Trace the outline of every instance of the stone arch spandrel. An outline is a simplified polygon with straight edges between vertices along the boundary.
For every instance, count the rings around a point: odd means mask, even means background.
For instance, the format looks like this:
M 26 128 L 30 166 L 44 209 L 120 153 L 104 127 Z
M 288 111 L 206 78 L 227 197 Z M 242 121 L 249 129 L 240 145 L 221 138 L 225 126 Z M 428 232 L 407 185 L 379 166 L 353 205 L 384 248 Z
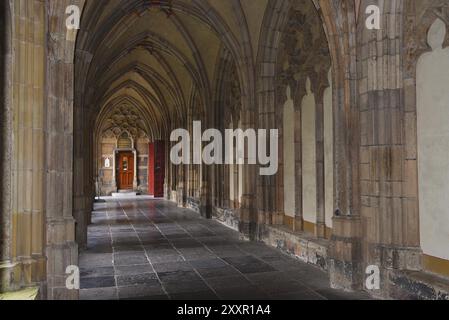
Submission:
M 322 21 L 317 10 L 312 1 L 303 1 L 297 2 L 293 1 L 288 12 L 288 18 L 285 24 L 280 41 L 276 59 L 277 61 L 277 75 L 278 81 L 277 86 L 279 86 L 278 94 L 282 97 L 284 96 L 285 86 L 290 85 L 292 92 L 292 96 L 298 106 L 306 92 L 306 79 L 309 78 L 313 90 L 319 98 L 327 84 L 327 73 L 331 65 L 329 44 Z
M 405 67 L 404 71 L 406 79 L 415 78 L 416 74 L 416 67 L 417 61 L 422 54 L 431 50 L 431 49 L 427 41 L 427 33 L 433 23 L 437 18 L 442 20 L 448 27 L 449 23 L 449 3 L 445 0 L 411 0 L 405 2 L 404 10 L 405 14 L 404 33 L 404 50 L 405 56 L 404 61 Z M 449 33 L 447 33 L 444 40 L 443 47 L 447 47 L 449 44 Z

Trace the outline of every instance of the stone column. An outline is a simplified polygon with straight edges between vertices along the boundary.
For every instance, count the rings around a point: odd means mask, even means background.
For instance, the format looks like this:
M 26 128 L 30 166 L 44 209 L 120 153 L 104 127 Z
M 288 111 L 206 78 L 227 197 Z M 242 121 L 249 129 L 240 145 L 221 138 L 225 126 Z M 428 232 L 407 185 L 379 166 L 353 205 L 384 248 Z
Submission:
M 324 147 L 324 113 L 323 96 L 322 91 L 317 94 L 316 115 L 316 179 L 317 193 L 316 197 L 317 207 L 317 213 L 316 220 L 315 235 L 319 238 L 324 238 L 326 235 L 325 212 L 325 170 Z
M 331 240 L 329 254 L 329 273 L 331 277 L 331 284 L 333 288 L 357 289 L 362 287 L 361 244 L 360 191 L 359 168 L 360 160 L 360 118 L 358 98 L 358 85 L 356 35 L 350 24 L 339 23 L 327 30 L 331 51 L 334 52 L 333 73 L 334 146 L 335 154 L 334 164 L 335 216 L 333 220 L 333 234 Z M 323 15 L 329 20 L 336 21 L 343 19 L 351 19 L 354 11 L 354 3 L 348 4 L 347 8 L 335 10 L 329 1 L 320 1 Z
M 1 225 L 2 230 L 0 268 L 0 280 L 2 289 L 15 290 L 25 286 L 40 286 L 42 296 L 45 288 L 44 217 L 45 213 L 43 189 L 44 185 L 45 137 L 45 67 L 45 2 L 32 0 L 24 2 L 4 2 L 2 13 L 6 15 L 4 23 L 13 24 L 13 30 L 9 26 L 2 30 L 5 34 L 3 53 L 12 52 L 10 57 L 7 53 L 2 60 L 9 59 L 3 76 L 8 77 L 5 82 L 7 90 L 1 98 L 6 104 L 1 108 L 5 115 L 2 126 L 8 132 L 2 137 L 5 149 L 1 155 L 2 167 L 8 170 L 2 178 L 2 187 L 7 187 L 2 195 L 1 214 L 2 218 Z
M 85 105 L 85 101 L 89 101 L 91 96 L 95 93 L 95 88 L 89 88 L 85 90 L 80 83 L 87 75 L 88 67 L 93 55 L 85 51 L 76 51 L 75 61 L 77 74 L 75 76 L 76 83 L 73 86 L 74 95 L 71 99 L 73 106 L 73 157 L 74 161 L 73 166 L 73 172 L 75 173 L 73 177 L 73 214 L 76 224 L 76 241 L 80 248 L 85 248 L 87 245 L 87 227 L 90 222 L 90 217 L 93 205 L 94 193 L 92 187 L 92 181 L 94 174 L 92 169 L 93 163 L 93 158 L 92 154 L 93 146 L 93 125 L 90 120 L 94 109 L 92 105 Z M 72 46 L 75 46 L 75 36 L 70 36 L 73 41 Z M 65 22 L 60 22 L 64 24 L 63 28 L 65 29 Z
M 221 170 L 221 174 L 225 176 L 220 177 L 224 180 L 219 182 L 222 183 L 222 200 L 223 198 L 222 204 L 224 208 L 229 208 L 231 207 L 230 198 L 230 194 L 229 190 L 230 186 L 230 167 L 228 165 L 222 166 Z
M 258 209 L 258 239 L 264 239 L 265 225 L 278 225 L 283 223 L 283 207 L 284 199 L 283 190 L 281 185 L 282 167 L 280 166 L 277 174 L 272 176 L 258 176 L 258 196 L 259 200 Z M 258 99 L 261 103 L 259 106 L 258 118 L 259 128 L 269 130 L 279 128 L 278 118 L 276 105 L 282 106 L 283 101 L 277 101 L 275 90 L 276 85 L 274 80 L 275 78 L 275 57 L 266 57 L 266 62 L 262 64 L 260 69 L 261 83 L 259 86 Z M 281 154 L 283 146 L 281 143 L 278 150 Z M 270 52 L 276 52 L 272 48 Z
M 341 87 L 342 83 L 338 83 L 334 92 L 334 105 L 339 107 L 334 109 L 334 123 L 335 131 L 334 142 L 336 158 L 334 164 L 335 177 L 334 182 L 336 211 L 333 220 L 333 231 L 330 243 L 329 254 L 329 270 L 331 286 L 338 289 L 353 290 L 362 289 L 362 255 L 361 244 L 362 240 L 361 233 L 362 226 L 359 209 L 359 181 L 358 174 L 360 137 L 358 111 L 357 107 L 344 109 L 348 102 L 345 99 L 345 89 Z M 341 77 L 344 71 L 338 68 L 334 73 Z
M 137 180 L 138 175 L 137 173 L 138 169 L 137 152 L 134 148 L 133 152 L 134 156 L 134 172 L 133 183 L 133 187 L 134 191 L 137 191 L 138 187 L 138 178 Z
M 248 152 L 245 152 L 245 165 L 240 166 L 243 171 L 243 187 L 240 208 L 240 221 L 239 230 L 246 239 L 255 240 L 257 237 L 257 201 L 256 197 L 257 189 L 257 176 L 256 178 L 257 165 L 252 165 L 248 164 Z M 243 131 L 250 128 L 254 128 L 254 110 L 243 110 L 241 113 L 241 122 Z
M 208 178 L 209 174 L 210 174 L 208 168 L 203 168 L 203 179 L 201 188 L 200 205 L 200 212 L 203 217 L 209 219 L 212 217 L 212 212 L 211 193 L 210 186 L 211 186 L 210 182 Z
M 115 148 L 113 151 L 113 164 L 112 181 L 112 188 L 115 192 L 119 191 L 117 189 L 117 179 L 116 175 L 117 167 L 116 161 L 117 163 L 117 151 Z
M 331 287 L 338 289 L 342 289 L 350 291 L 361 290 L 363 281 L 361 244 L 362 230 L 361 220 L 359 216 L 346 216 L 333 217 L 333 234 L 329 249 L 329 271 Z
M 239 170 L 243 170 L 243 166 L 235 164 L 233 166 L 232 164 L 233 182 L 233 190 L 230 191 L 233 192 L 233 197 L 234 199 L 232 204 L 232 208 L 237 209 L 240 207 L 241 203 L 239 186 Z
M 177 198 L 178 206 L 181 207 L 185 207 L 186 203 L 186 190 L 185 183 L 186 179 L 185 175 L 186 169 L 186 165 L 181 165 L 177 167 L 178 177 L 177 194 Z
M 0 291 L 8 291 L 12 289 L 13 285 L 14 265 L 11 259 L 11 240 L 12 227 L 11 214 L 11 164 L 12 128 L 12 99 L 11 95 L 12 85 L 12 38 L 13 28 L 12 13 L 9 0 L 0 2 L 0 30 L 4 30 L 0 34 L 0 137 L 0 154 L 1 168 L 0 173 L 1 177 L 0 188 L 2 192 L 0 196 L 0 228 L 1 232 L 0 245 Z
M 47 23 L 48 35 L 43 39 L 53 39 L 47 43 L 47 83 L 46 98 L 47 108 L 46 131 L 46 186 L 45 191 L 46 219 L 47 287 L 47 299 L 78 299 L 78 291 L 66 289 L 66 267 L 73 265 L 78 265 L 78 247 L 75 241 L 75 221 L 73 215 L 73 166 L 83 169 L 83 159 L 75 158 L 77 162 L 73 164 L 74 146 L 74 134 L 73 130 L 74 114 L 73 102 L 74 84 L 74 73 L 73 66 L 76 32 L 66 30 L 65 20 L 60 18 L 68 5 L 75 4 L 82 8 L 85 1 L 59 0 L 46 0 L 48 18 Z M 75 141 L 78 143 L 84 143 L 84 139 Z M 79 187 L 84 188 L 84 184 L 82 180 Z M 83 136 L 77 136 L 78 140 Z M 36 3 L 43 3 L 41 0 Z
M 295 231 L 304 231 L 303 206 L 303 191 L 302 158 L 302 124 L 301 107 L 299 104 L 295 108 L 295 166 L 296 179 L 295 183 L 296 187 L 296 192 L 295 203 L 296 207 L 295 218 L 295 223 L 294 227 Z

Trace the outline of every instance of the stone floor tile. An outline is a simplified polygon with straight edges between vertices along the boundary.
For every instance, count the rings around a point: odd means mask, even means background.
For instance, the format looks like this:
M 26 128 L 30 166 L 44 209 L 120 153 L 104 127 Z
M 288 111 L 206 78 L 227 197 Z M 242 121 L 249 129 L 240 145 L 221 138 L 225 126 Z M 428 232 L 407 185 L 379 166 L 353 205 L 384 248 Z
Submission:
M 149 263 L 148 259 L 144 253 L 124 253 L 126 254 L 115 253 L 114 256 L 114 265 L 117 266 L 124 266 L 141 265 L 147 263 Z
M 193 268 L 188 262 L 184 261 L 180 262 L 173 262 L 165 263 L 153 264 L 154 269 L 159 273 L 159 272 L 163 272 L 184 271 L 189 271 L 193 270 Z
M 117 276 L 132 275 L 137 275 L 141 274 L 154 273 L 154 271 L 153 267 L 149 264 L 145 264 L 143 265 L 123 266 L 116 266 L 115 269 L 115 273 Z
M 88 253 L 90 254 L 82 254 L 79 259 L 80 266 L 87 266 L 92 268 L 95 267 L 109 267 L 113 265 L 113 261 L 112 254 L 92 254 Z
M 113 276 L 114 276 L 114 268 L 112 267 L 89 267 L 87 268 L 80 268 L 80 276 L 81 278 L 94 277 Z
M 163 286 L 166 291 L 169 295 L 175 294 L 188 293 L 194 293 L 203 292 L 209 290 L 209 288 L 204 281 L 184 281 L 182 282 L 176 281 L 174 282 L 169 282 L 163 283 Z
M 195 268 L 198 269 L 212 269 L 226 267 L 228 264 L 223 260 L 215 257 L 211 259 L 192 260 L 188 262 Z
M 196 272 L 192 271 L 173 271 L 169 272 L 162 272 L 158 273 L 159 280 L 163 283 L 172 282 L 176 282 L 197 281 L 201 281 L 200 277 Z
M 115 287 L 116 285 L 115 279 L 114 276 L 102 276 L 104 277 L 83 278 L 80 279 L 80 288 L 83 289 L 105 288 Z
M 137 299 L 135 300 L 144 299 L 149 299 L 154 296 L 154 297 L 158 297 L 166 295 L 166 294 L 161 285 L 159 284 L 152 286 L 144 285 L 140 285 L 121 287 L 118 288 L 118 293 L 119 299 Z
M 237 291 L 236 288 L 217 289 L 216 292 L 219 298 L 223 300 L 268 300 L 270 299 L 269 295 L 264 292 L 256 286 L 247 286 L 245 287 L 239 287 Z
M 93 223 L 89 229 L 88 249 L 80 253 L 81 288 L 80 299 L 112 300 L 116 299 L 135 300 L 213 300 L 218 299 L 241 300 L 305 300 L 328 299 L 368 299 L 367 294 L 344 292 L 330 289 L 328 276 L 319 269 L 291 258 L 262 243 L 242 241 L 238 233 L 225 227 L 216 221 L 203 219 L 191 210 L 178 208 L 172 203 L 160 200 L 152 200 L 135 202 L 131 201 L 110 202 L 98 204 L 92 218 Z
M 159 284 L 159 280 L 157 275 L 155 274 L 157 273 L 144 273 L 146 274 L 130 275 L 125 275 L 117 276 L 116 279 L 118 288 L 119 287 L 129 286 L 140 285 L 145 285 L 154 286 Z
M 204 268 L 196 269 L 202 277 L 206 279 L 221 278 L 236 276 L 237 276 L 241 274 L 238 270 L 231 266 L 227 265 L 227 266 L 216 268 Z
M 313 292 L 314 291 L 306 290 L 308 291 L 303 291 L 287 293 L 271 295 L 269 295 L 270 299 L 275 300 L 282 300 L 280 301 L 289 300 L 300 300 L 309 301 L 322 300 L 326 300 L 324 297 L 318 294 Z
M 179 254 L 175 253 L 173 254 L 155 255 L 149 256 L 149 258 L 152 264 L 172 263 L 181 262 L 185 261 L 185 259 Z
M 79 295 L 80 300 L 117 300 L 118 298 L 118 293 L 117 288 L 113 287 L 109 288 L 103 288 L 85 289 L 81 289 L 80 292 L 80 297 Z
M 224 277 L 214 278 L 210 278 L 205 280 L 209 286 L 215 290 L 224 289 L 229 289 L 233 288 L 236 292 L 238 288 L 242 288 L 254 285 L 247 279 L 242 275 L 233 275 L 235 276 Z

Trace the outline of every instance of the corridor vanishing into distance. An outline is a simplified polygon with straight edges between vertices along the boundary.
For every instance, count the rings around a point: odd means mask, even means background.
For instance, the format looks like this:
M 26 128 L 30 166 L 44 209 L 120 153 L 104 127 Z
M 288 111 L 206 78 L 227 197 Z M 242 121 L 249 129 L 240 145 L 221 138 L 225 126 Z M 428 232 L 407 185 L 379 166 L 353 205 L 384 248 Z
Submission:
M 0 0 L 0 255 L 0 300 L 18 298 L 40 300 L 118 299 L 270 299 L 398 299 L 449 300 L 449 0 Z
M 238 233 L 213 220 L 202 219 L 195 211 L 176 207 L 173 203 L 161 200 L 120 200 L 97 204 L 93 216 L 93 224 L 89 227 L 88 240 L 88 250 L 80 254 L 81 280 L 80 299 L 88 300 L 93 299 L 115 300 L 120 299 L 145 299 L 228 300 L 278 299 L 287 300 L 305 299 L 309 300 L 338 299 L 367 299 L 366 293 L 347 293 L 329 288 L 329 280 L 327 274 L 312 266 L 297 261 L 261 243 L 241 241 Z

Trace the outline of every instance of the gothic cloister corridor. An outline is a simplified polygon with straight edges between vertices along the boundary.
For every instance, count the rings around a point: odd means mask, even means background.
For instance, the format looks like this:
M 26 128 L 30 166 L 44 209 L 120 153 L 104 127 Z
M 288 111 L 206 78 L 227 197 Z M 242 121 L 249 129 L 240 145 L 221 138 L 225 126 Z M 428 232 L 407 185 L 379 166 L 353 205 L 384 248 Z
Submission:
M 130 299 L 164 300 L 168 299 L 181 300 L 320 300 L 328 299 L 351 300 L 368 299 L 367 293 L 347 293 L 329 288 L 329 280 L 326 274 L 317 268 L 295 260 L 262 243 L 254 243 L 240 240 L 239 233 L 227 228 L 216 221 L 203 219 L 192 210 L 178 208 L 172 203 L 162 200 L 123 200 L 111 200 L 105 203 L 97 204 L 93 216 L 93 223 L 89 228 L 88 249 L 80 254 L 81 282 L 80 299 L 107 300 Z
M 0 0 L 0 300 L 26 296 L 26 300 L 117 300 L 250 299 L 449 300 L 449 36 L 449 0 Z

